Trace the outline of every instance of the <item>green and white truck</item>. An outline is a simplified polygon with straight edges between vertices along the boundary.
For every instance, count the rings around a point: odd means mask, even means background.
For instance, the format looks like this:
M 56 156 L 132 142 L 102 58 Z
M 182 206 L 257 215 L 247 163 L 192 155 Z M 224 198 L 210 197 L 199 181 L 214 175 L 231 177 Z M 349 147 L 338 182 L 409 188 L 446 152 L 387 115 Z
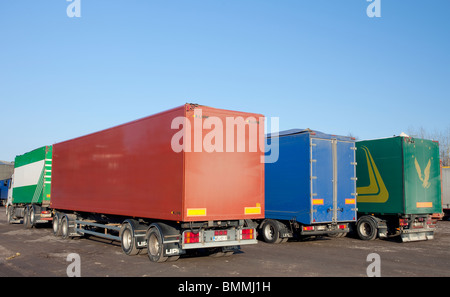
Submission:
M 52 146 L 45 146 L 21 155 L 15 157 L 14 170 L 10 186 L 6 208 L 7 219 L 8 223 L 15 223 L 23 221 L 24 227 L 30 228 L 39 223 L 44 223 L 52 220 L 52 214 L 50 209 L 51 187 L 52 157 Z

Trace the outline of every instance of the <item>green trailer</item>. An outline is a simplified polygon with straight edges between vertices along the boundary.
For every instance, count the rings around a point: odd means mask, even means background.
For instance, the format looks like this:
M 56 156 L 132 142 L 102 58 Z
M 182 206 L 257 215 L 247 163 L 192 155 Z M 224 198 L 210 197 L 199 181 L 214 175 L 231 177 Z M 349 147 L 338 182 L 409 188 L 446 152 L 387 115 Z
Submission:
M 47 222 L 52 220 L 51 212 L 49 208 L 51 195 L 52 149 L 52 146 L 45 146 L 22 155 L 16 156 L 14 164 L 14 171 L 12 179 L 11 188 L 12 192 L 7 203 L 7 218 L 9 223 L 11 223 L 23 221 L 25 227 L 30 228 L 39 223 Z
M 441 196 L 441 186 L 439 152 L 439 145 L 437 141 L 400 136 L 394 137 L 356 142 L 357 152 L 356 156 L 357 168 L 357 198 L 358 218 L 356 229 L 360 239 L 371 240 L 377 237 L 383 238 L 400 235 L 403 242 L 421 240 L 428 240 L 434 237 L 436 221 L 432 220 L 432 213 L 442 213 Z

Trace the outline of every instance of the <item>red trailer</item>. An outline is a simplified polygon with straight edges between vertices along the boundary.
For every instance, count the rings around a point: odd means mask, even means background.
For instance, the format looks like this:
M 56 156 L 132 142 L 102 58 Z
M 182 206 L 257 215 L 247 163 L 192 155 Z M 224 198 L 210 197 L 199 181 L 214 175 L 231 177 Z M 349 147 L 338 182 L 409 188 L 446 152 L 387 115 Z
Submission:
M 264 120 L 263 115 L 217 109 L 193 104 L 186 104 L 179 107 L 115 127 L 74 139 L 55 144 L 53 150 L 51 206 L 54 210 L 53 228 L 55 235 L 61 235 L 65 238 L 89 234 L 120 240 L 125 254 L 137 254 L 141 249 L 146 248 L 150 259 L 157 262 L 165 261 L 170 257 L 175 260 L 188 249 L 209 248 L 220 254 L 231 254 L 240 245 L 256 243 L 256 233 L 251 219 L 264 218 Z

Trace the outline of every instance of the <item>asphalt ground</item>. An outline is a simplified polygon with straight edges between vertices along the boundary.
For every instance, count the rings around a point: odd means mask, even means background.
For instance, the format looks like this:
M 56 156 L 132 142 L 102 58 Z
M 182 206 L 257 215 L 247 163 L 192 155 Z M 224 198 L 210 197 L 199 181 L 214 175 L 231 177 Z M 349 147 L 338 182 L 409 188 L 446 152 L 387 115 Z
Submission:
M 5 209 L 0 206 L 0 277 L 65 277 L 76 271 L 81 277 L 178 277 L 178 280 L 188 277 L 222 277 L 226 278 L 255 277 L 366 277 L 373 274 L 385 277 L 450 277 L 450 221 L 439 221 L 434 240 L 417 242 L 401 243 L 398 239 L 363 241 L 353 237 L 334 238 L 324 237 L 301 241 L 291 241 L 276 245 L 259 242 L 255 245 L 242 246 L 240 251 L 230 256 L 217 258 L 200 253 L 183 256 L 175 262 L 156 263 L 150 262 L 146 254 L 131 256 L 124 255 L 118 242 L 92 237 L 63 240 L 54 236 L 50 225 L 27 229 L 21 224 L 8 224 L 6 220 Z M 72 255 L 79 255 L 76 260 Z M 75 262 L 78 266 L 74 268 Z

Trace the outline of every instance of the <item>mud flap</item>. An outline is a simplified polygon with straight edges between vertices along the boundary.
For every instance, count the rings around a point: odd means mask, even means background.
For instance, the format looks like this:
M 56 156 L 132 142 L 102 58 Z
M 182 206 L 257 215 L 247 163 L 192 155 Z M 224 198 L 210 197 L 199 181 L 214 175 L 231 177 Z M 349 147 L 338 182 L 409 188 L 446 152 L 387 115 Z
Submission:
M 170 243 L 165 242 L 163 245 L 164 247 L 163 254 L 165 256 L 177 256 L 185 254 L 187 252 L 180 247 L 178 242 L 168 242 Z
M 388 236 L 388 230 L 387 225 L 385 221 L 377 219 L 378 231 L 378 237 L 381 238 L 387 238 Z

